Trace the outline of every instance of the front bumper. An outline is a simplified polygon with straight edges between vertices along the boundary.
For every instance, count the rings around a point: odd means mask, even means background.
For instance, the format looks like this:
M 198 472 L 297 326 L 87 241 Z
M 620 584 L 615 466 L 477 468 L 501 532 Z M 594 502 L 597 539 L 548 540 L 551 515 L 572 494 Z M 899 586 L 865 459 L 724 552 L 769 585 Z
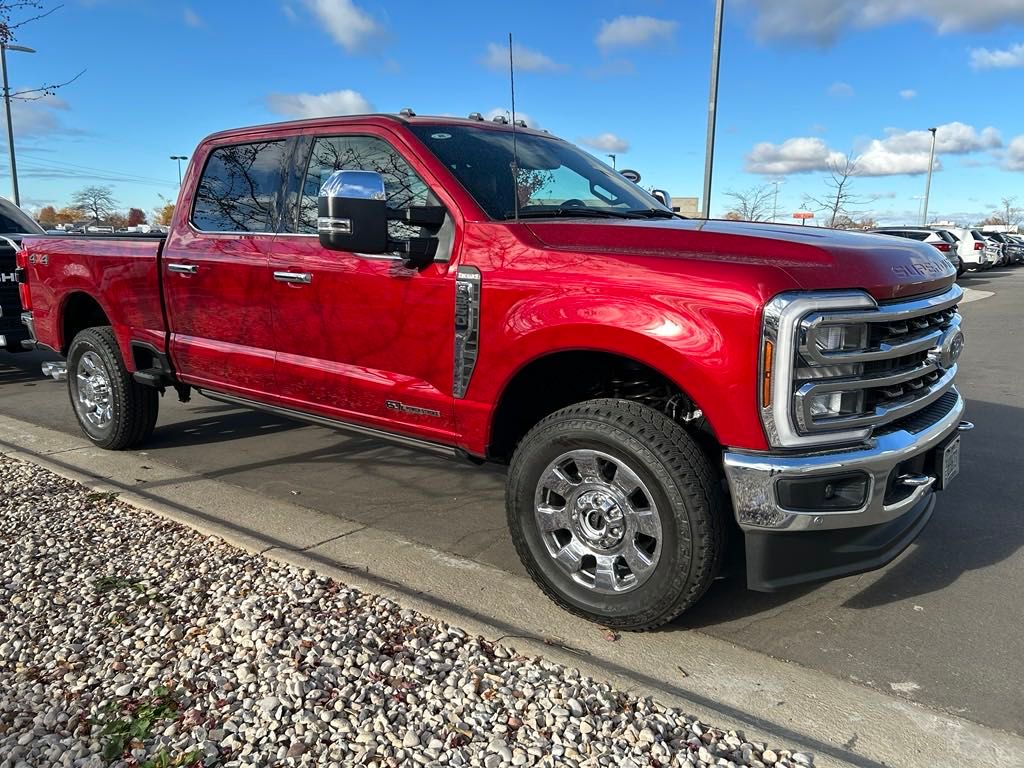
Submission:
M 914 539 L 932 512 L 936 480 L 925 457 L 960 428 L 965 403 L 955 388 L 949 389 L 956 399 L 943 415 L 926 426 L 913 425 L 876 436 L 865 446 L 839 451 L 792 454 L 774 454 L 727 451 L 723 458 L 736 518 L 746 537 L 748 584 L 753 589 L 775 589 L 800 582 L 851 574 L 881 566 L 895 558 Z M 782 507 L 776 487 L 780 480 L 848 474 L 861 471 L 869 478 L 864 504 L 851 511 L 798 510 Z M 921 479 L 901 493 L 894 493 L 894 481 L 911 467 Z M 786 567 L 778 567 L 784 559 Z

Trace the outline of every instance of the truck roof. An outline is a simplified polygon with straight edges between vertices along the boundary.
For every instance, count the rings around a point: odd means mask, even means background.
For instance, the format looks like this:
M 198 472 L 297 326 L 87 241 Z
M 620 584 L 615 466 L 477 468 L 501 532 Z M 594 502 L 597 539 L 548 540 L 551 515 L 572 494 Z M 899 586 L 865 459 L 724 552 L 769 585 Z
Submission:
M 218 140 L 235 137 L 242 137 L 249 133 L 271 131 L 289 132 L 296 130 L 352 124 L 373 125 L 384 127 L 396 124 L 409 125 L 457 125 L 492 130 L 512 132 L 513 126 L 509 123 L 504 123 L 491 120 L 445 116 L 381 113 L 339 116 L 329 116 L 271 123 L 229 129 L 211 134 L 202 141 Z M 516 132 L 552 138 L 557 138 L 545 131 L 516 125 Z

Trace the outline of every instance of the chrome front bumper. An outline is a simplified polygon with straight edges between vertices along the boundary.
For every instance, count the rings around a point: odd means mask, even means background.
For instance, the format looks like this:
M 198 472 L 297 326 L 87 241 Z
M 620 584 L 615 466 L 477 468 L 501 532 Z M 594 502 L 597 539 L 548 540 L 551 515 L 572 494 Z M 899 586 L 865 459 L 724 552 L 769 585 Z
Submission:
M 821 531 L 885 524 L 901 516 L 934 492 L 935 476 L 915 484 L 910 494 L 888 505 L 885 499 L 891 473 L 901 463 L 933 449 L 959 429 L 964 411 L 964 400 L 958 395 L 956 403 L 950 411 L 933 424 L 915 433 L 899 430 L 875 437 L 864 447 L 839 451 L 782 455 L 729 451 L 724 454 L 724 464 L 737 521 L 743 530 L 760 532 Z M 804 478 L 856 471 L 865 472 L 869 478 L 866 501 L 859 509 L 848 511 L 798 511 L 781 508 L 775 486 L 781 478 Z

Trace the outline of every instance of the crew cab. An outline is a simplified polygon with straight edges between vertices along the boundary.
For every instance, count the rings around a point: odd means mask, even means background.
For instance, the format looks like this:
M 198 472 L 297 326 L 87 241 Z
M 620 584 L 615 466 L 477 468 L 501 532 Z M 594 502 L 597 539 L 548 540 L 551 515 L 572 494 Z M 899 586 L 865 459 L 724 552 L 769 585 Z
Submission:
M 562 139 L 509 123 L 404 114 L 326 118 L 226 131 L 203 139 L 190 161 L 167 236 L 28 238 L 18 256 L 26 322 L 38 343 L 66 356 L 69 397 L 82 430 L 97 446 L 120 450 L 142 445 L 155 429 L 161 393 L 202 395 L 477 462 L 508 463 L 506 507 L 512 539 L 529 572 L 547 595 L 567 609 L 607 626 L 646 630 L 673 619 L 701 597 L 719 572 L 730 542 L 742 543 L 748 587 L 768 591 L 879 567 L 903 552 L 932 516 L 937 493 L 957 475 L 964 403 L 954 384 L 963 339 L 953 267 L 934 247 L 906 239 L 778 225 L 683 219 L 609 167 Z

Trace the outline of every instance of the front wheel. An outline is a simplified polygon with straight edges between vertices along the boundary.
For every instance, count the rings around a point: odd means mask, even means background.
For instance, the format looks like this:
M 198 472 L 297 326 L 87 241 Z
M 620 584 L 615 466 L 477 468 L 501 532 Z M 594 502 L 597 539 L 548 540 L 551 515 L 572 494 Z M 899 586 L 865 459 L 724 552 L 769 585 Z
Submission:
M 603 399 L 583 402 L 558 411 L 538 423 L 520 443 L 511 462 L 506 495 L 508 521 L 515 547 L 532 578 L 550 598 L 567 610 L 608 627 L 647 631 L 674 619 L 702 596 L 718 572 L 724 551 L 725 506 L 719 480 L 703 452 L 679 424 L 652 408 L 627 400 Z
M 99 447 L 112 450 L 122 450 L 136 446 L 152 434 L 158 414 L 159 395 L 156 390 L 135 382 L 124 364 L 112 328 L 106 326 L 85 329 L 76 335 L 69 348 L 67 364 L 69 395 L 77 420 L 88 438 Z

